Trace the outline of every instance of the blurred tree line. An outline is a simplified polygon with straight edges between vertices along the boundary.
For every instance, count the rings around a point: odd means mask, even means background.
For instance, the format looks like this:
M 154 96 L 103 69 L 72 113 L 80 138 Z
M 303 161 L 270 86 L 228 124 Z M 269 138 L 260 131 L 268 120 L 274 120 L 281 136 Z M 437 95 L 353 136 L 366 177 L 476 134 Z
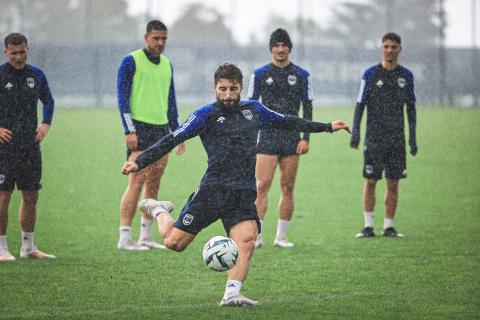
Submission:
M 440 13 L 435 0 L 367 0 L 361 3 L 347 1 L 339 3 L 333 10 L 331 21 L 323 27 L 314 20 L 297 17 L 290 19 L 283 17 L 271 17 L 262 30 L 252 37 L 252 44 L 265 45 L 268 36 L 276 27 L 283 27 L 290 32 L 295 41 L 301 38 L 305 46 L 350 46 L 371 48 L 377 45 L 381 36 L 388 31 L 395 31 L 403 37 L 405 45 L 419 47 L 438 46 L 439 38 Z M 4 35 L 13 31 L 23 31 L 32 42 L 63 44 L 102 43 L 129 43 L 142 40 L 138 37 L 144 32 L 146 18 L 155 18 L 147 16 L 131 16 L 127 14 L 127 0 L 0 0 L 0 33 Z M 228 19 L 216 10 L 199 3 L 191 3 L 184 11 L 178 20 L 169 27 L 171 40 L 177 43 L 230 45 L 234 44 L 234 38 L 226 23 Z

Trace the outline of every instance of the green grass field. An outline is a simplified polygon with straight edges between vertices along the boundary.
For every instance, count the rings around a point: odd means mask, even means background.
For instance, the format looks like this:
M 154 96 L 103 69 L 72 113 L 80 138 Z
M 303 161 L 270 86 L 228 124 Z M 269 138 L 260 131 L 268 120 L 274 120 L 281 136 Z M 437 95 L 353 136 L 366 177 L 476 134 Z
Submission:
M 243 290 L 246 295 L 264 303 L 260 309 L 220 309 L 215 305 L 223 295 L 226 275 L 208 270 L 203 264 L 201 253 L 204 243 L 212 236 L 225 234 L 220 222 L 201 232 L 195 241 L 183 254 L 168 251 L 124 252 L 116 249 L 119 219 L 118 206 L 127 181 L 119 172 L 125 156 L 122 129 L 117 111 L 112 109 L 57 109 L 53 127 L 43 144 L 44 176 L 38 211 L 36 240 L 40 248 L 57 255 L 56 261 L 19 261 L 0 265 L 0 319 L 344 319 L 390 318 L 409 319 L 479 319 L 480 313 L 480 133 L 477 128 L 480 118 L 480 109 L 448 109 L 418 108 L 418 133 L 419 155 L 407 159 L 409 178 L 400 183 L 400 197 L 396 226 L 406 235 L 406 239 L 354 239 L 363 224 L 361 197 L 363 179 L 361 175 L 362 153 L 348 148 L 349 136 L 344 132 L 335 135 L 321 134 L 312 136 L 310 153 L 302 158 L 296 188 L 296 208 L 289 236 L 297 245 L 292 251 L 272 247 L 277 218 L 275 210 L 279 195 L 278 176 L 272 189 L 264 236 L 267 246 L 255 252 L 251 269 Z M 172 200 L 179 209 L 198 184 L 206 166 L 206 157 L 199 141 L 197 137 L 187 143 L 187 153 L 180 157 L 172 155 L 161 186 L 160 198 Z M 18 215 L 18 192 L 11 202 L 8 239 L 11 252 L 18 257 L 20 246 Z M 341 118 L 351 121 L 353 109 L 315 109 L 315 118 L 325 122 Z M 382 227 L 384 181 L 377 189 L 377 230 Z M 135 237 L 139 232 L 137 215 L 134 224 Z

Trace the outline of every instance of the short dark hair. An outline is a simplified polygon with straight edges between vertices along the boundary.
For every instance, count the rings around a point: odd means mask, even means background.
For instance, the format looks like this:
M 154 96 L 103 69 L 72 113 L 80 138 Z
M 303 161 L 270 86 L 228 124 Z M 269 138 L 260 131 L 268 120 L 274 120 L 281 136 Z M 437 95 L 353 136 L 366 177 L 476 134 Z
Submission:
M 168 30 L 165 24 L 162 22 L 158 20 L 152 20 L 148 22 L 146 30 L 147 33 L 151 32 L 151 30 L 168 31 Z
M 19 45 L 24 43 L 27 45 L 28 43 L 27 39 L 23 34 L 19 33 L 10 33 L 5 37 L 4 42 L 5 47 L 6 49 L 8 45 Z
M 279 28 L 278 28 L 274 31 L 273 31 L 270 37 L 269 46 L 271 52 L 272 48 L 279 42 L 283 42 L 290 50 L 291 52 L 292 48 L 292 43 L 290 37 L 288 33 L 285 29 Z
M 221 79 L 226 79 L 231 80 L 240 84 L 244 83 L 243 82 L 243 76 L 241 71 L 236 65 L 228 63 L 223 63 L 225 64 L 220 65 L 216 71 L 215 70 L 214 79 L 216 85 Z
M 399 44 L 401 44 L 401 37 L 397 34 L 393 32 L 388 32 L 390 33 L 386 33 L 382 38 L 382 43 L 387 40 L 391 40 L 397 42 Z

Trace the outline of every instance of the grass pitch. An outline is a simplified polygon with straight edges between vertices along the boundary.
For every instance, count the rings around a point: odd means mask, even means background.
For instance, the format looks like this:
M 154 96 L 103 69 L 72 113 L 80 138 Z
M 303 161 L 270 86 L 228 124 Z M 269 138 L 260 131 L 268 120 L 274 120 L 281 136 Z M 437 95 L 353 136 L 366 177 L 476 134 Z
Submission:
M 216 305 L 223 295 L 225 274 L 210 271 L 203 265 L 201 251 L 206 239 L 225 233 L 219 222 L 202 232 L 184 253 L 166 251 L 126 252 L 117 250 L 119 200 L 126 186 L 126 178 L 119 173 L 125 157 L 122 129 L 117 111 L 112 109 L 58 109 L 55 114 L 53 127 L 43 144 L 44 176 L 38 211 L 36 240 L 40 248 L 59 257 L 54 261 L 37 261 L 23 260 L 0 265 L 0 319 L 9 319 L 331 319 L 395 318 L 406 319 L 480 319 L 480 134 L 477 128 L 480 118 L 480 109 L 418 109 L 418 133 L 419 155 L 407 158 L 409 178 L 400 182 L 400 198 L 396 225 L 406 239 L 354 239 L 363 224 L 361 197 L 363 179 L 361 175 L 362 151 L 350 149 L 348 134 L 312 134 L 310 154 L 302 157 L 296 187 L 296 209 L 288 237 L 297 244 L 293 250 L 281 250 L 272 246 L 276 225 L 276 207 L 279 196 L 278 175 L 272 188 L 264 235 L 266 246 L 255 252 L 251 269 L 242 291 L 249 297 L 260 300 L 264 306 L 253 309 L 219 309 Z M 161 185 L 160 198 L 172 200 L 177 206 L 176 215 L 189 195 L 197 186 L 206 168 L 206 156 L 198 138 L 187 141 L 187 152 L 182 156 L 172 155 Z M 10 208 L 8 239 L 11 252 L 18 257 L 20 246 L 20 235 L 18 221 L 18 193 L 15 192 Z M 315 119 L 325 122 L 338 119 L 352 120 L 353 109 L 314 109 Z M 376 231 L 382 227 L 384 180 L 377 186 Z M 134 223 L 135 237 L 139 230 L 138 214 Z

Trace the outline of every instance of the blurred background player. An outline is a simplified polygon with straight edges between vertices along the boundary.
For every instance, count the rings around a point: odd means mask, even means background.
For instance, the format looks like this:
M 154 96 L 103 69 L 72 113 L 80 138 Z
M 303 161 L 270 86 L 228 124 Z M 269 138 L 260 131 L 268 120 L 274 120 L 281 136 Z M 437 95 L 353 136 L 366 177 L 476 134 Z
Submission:
M 165 48 L 168 34 L 167 28 L 161 21 L 153 20 L 147 24 L 145 38 L 145 48 L 133 51 L 124 58 L 119 67 L 117 83 L 117 91 L 119 108 L 125 132 L 125 140 L 127 147 L 127 157 L 131 162 L 144 150 L 149 146 L 178 127 L 178 115 L 173 78 L 173 68 L 168 58 L 162 54 Z M 120 236 L 117 248 L 125 250 L 146 250 L 150 248 L 159 249 L 166 248 L 152 240 L 150 228 L 152 221 L 147 215 L 142 215 L 139 242 L 133 241 L 131 227 L 133 218 L 136 212 L 139 195 L 144 185 L 144 198 L 157 199 L 161 176 L 164 172 L 168 159 L 168 153 L 160 159 L 141 172 L 130 175 L 127 188 L 120 202 Z M 184 152 L 185 146 L 181 143 L 177 151 L 177 156 Z
M 416 99 L 414 91 L 414 78 L 412 73 L 406 68 L 398 64 L 398 57 L 401 51 L 401 37 L 394 33 L 388 33 L 383 36 L 381 48 L 383 58 L 381 63 L 371 67 L 364 72 L 361 83 L 354 115 L 353 130 L 350 144 L 352 148 L 358 148 L 360 140 L 360 127 L 363 111 L 367 107 L 367 118 L 364 148 L 364 162 L 363 175 L 365 179 L 363 194 L 364 216 L 364 229 L 356 235 L 357 238 L 374 237 L 374 224 L 375 190 L 377 181 L 382 178 L 382 173 L 385 169 L 386 186 L 385 201 L 385 215 L 382 235 L 390 237 L 405 237 L 396 231 L 393 221 L 398 203 L 398 196 L 399 180 L 407 176 L 406 162 L 404 118 L 404 107 L 406 103 L 409 126 L 409 137 L 410 153 L 415 156 L 418 150 L 416 140 L 416 111 L 415 107 Z
M 208 167 L 198 189 L 191 195 L 176 221 L 169 215 L 173 208 L 172 203 L 150 199 L 143 199 L 138 206 L 157 220 L 159 231 L 167 248 L 177 251 L 183 251 L 194 239 L 199 232 L 220 218 L 228 235 L 236 242 L 239 248 L 239 257 L 235 266 L 228 271 L 228 279 L 223 299 L 219 302 L 220 306 L 257 306 L 259 302 L 249 299 L 240 294 L 240 290 L 247 275 L 257 236 L 260 225 L 255 204 L 256 194 L 255 169 L 256 155 L 255 150 L 259 129 L 271 126 L 292 130 L 316 132 L 331 132 L 343 129 L 350 131 L 349 126 L 341 121 L 326 124 L 309 121 L 290 115 L 284 115 L 270 110 L 257 101 L 240 101 L 243 77 L 240 69 L 231 64 L 224 64 L 217 69 L 214 78 L 214 86 L 217 102 L 209 104 L 194 111 L 182 126 L 153 145 L 133 161 L 126 162 L 121 170 L 125 174 L 136 172 L 156 161 L 182 142 L 199 135 L 208 156 Z
M 257 162 L 256 166 L 257 194 L 256 204 L 263 230 L 264 219 L 268 208 L 268 195 L 276 168 L 280 168 L 280 179 L 281 195 L 278 206 L 278 215 L 277 230 L 274 245 L 283 248 L 289 248 L 294 246 L 293 242 L 288 241 L 286 235 L 292 217 L 294 206 L 294 187 L 300 155 L 308 153 L 309 147 L 309 132 L 304 133 L 301 140 L 298 132 L 289 130 L 273 129 L 260 130 L 257 148 Z M 278 28 L 271 35 L 269 45 L 272 56 L 272 62 L 255 70 L 251 77 L 248 93 L 250 99 L 261 100 L 264 105 L 270 109 L 280 113 L 298 116 L 301 103 L 303 106 L 303 119 L 312 120 L 312 108 L 313 92 L 309 73 L 305 70 L 294 64 L 288 59 L 292 49 L 292 43 L 286 30 Z M 260 233 L 256 242 L 256 247 L 260 248 L 263 244 L 262 233 Z
M 0 261 L 12 261 L 16 258 L 9 253 L 6 236 L 8 217 L 8 208 L 12 193 L 16 185 L 21 194 L 19 216 L 22 232 L 22 244 L 20 252 L 20 258 L 52 259 L 56 257 L 40 251 L 34 243 L 34 233 L 36 218 L 36 207 L 41 186 L 42 166 L 40 143 L 47 134 L 52 120 L 54 108 L 54 101 L 45 74 L 38 68 L 27 64 L 28 52 L 28 43 L 26 37 L 19 33 L 11 33 L 4 39 L 6 63 L 0 66 Z M 43 103 L 43 118 L 42 123 L 38 125 L 37 110 L 38 99 Z

